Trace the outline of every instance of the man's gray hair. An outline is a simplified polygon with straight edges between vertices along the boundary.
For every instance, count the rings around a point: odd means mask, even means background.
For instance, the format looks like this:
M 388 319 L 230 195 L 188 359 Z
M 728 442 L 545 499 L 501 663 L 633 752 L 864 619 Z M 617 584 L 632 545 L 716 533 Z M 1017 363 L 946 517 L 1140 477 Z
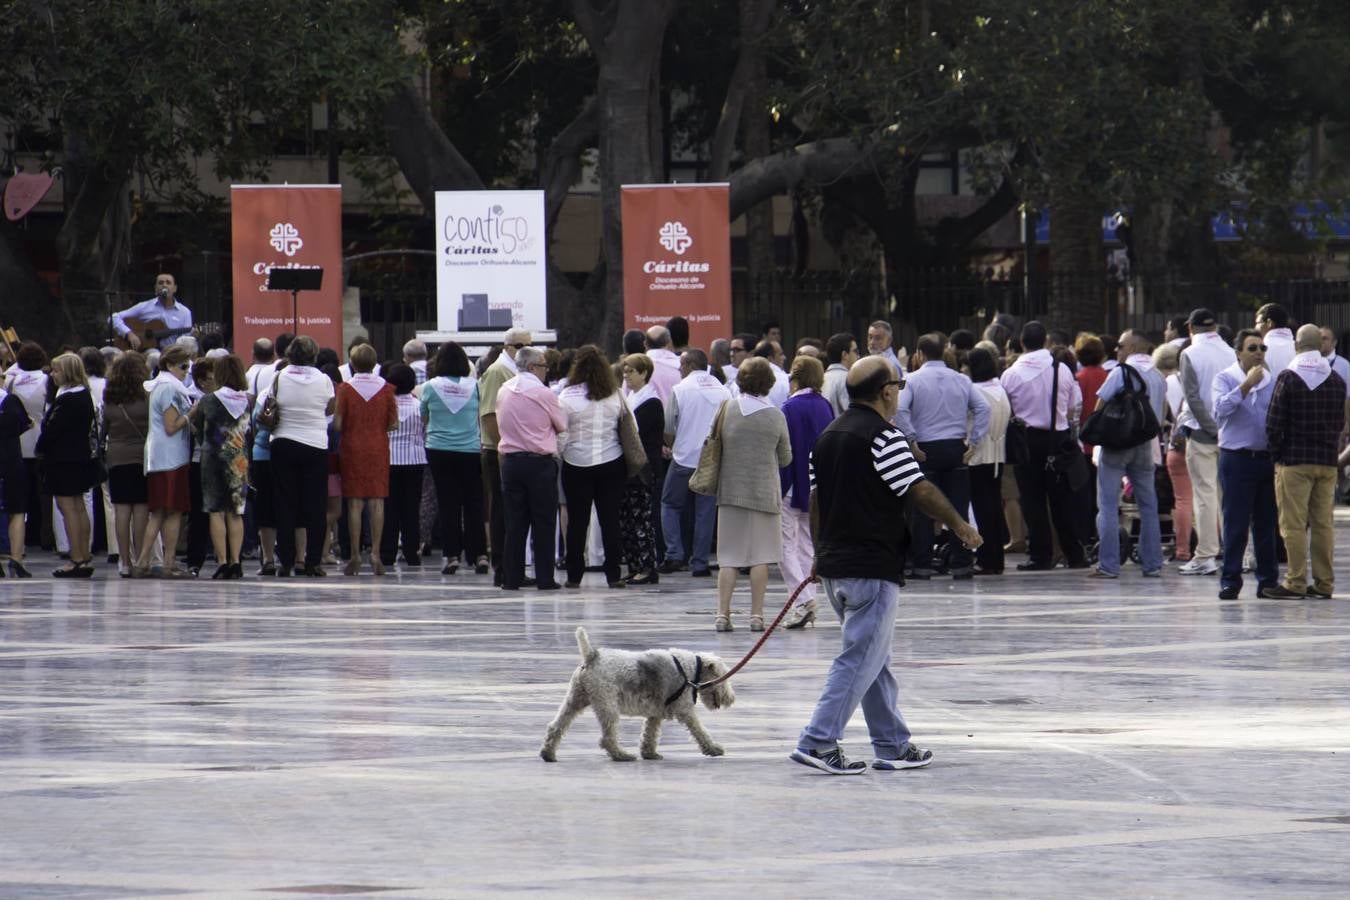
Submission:
M 406 342 L 403 346 L 403 354 L 405 361 L 410 361 L 425 360 L 427 357 L 427 348 L 425 343 L 419 339 L 413 339 Z
M 200 353 L 199 346 L 196 338 L 190 335 L 180 335 L 175 342 L 175 344 L 184 348 L 193 359 L 197 358 Z
M 537 364 L 545 360 L 545 355 L 542 349 L 531 347 L 525 347 L 517 351 L 514 361 L 518 370 L 522 372 L 528 371 L 529 367 Z
M 706 353 L 700 348 L 694 348 L 692 347 L 685 350 L 682 355 L 687 358 L 692 371 L 705 371 L 708 367 L 708 358 Z
M 893 335 L 893 329 L 891 324 L 885 320 L 876 320 L 869 325 L 869 329 L 874 328 L 885 331 L 887 335 Z
M 714 340 L 710 345 L 709 350 L 710 359 L 713 364 L 720 366 L 730 365 L 730 342 L 726 339 L 719 338 Z
M 512 327 L 505 332 L 503 339 L 503 344 L 524 343 L 532 343 L 532 338 L 531 332 L 527 329 L 518 327 Z
M 670 335 L 669 330 L 664 326 L 656 325 L 649 328 L 646 333 L 646 337 L 649 347 L 654 349 L 667 348 L 670 342 Z
M 1298 329 L 1295 336 L 1295 349 L 1299 352 L 1306 352 L 1314 350 L 1320 351 L 1321 343 L 1321 328 L 1314 324 L 1305 324 Z

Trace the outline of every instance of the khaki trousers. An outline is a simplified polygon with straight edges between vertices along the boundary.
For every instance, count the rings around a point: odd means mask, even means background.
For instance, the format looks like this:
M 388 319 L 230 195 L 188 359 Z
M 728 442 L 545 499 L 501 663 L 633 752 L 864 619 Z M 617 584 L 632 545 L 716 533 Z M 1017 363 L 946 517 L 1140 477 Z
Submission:
M 1219 449 L 1217 444 L 1206 444 L 1192 439 L 1187 441 L 1186 452 L 1186 464 L 1192 487 L 1194 515 L 1194 526 L 1197 537 L 1197 546 L 1192 558 L 1198 560 L 1214 559 L 1220 552 L 1221 514 L 1222 493 L 1218 480 L 1218 465 Z
M 1308 465 L 1275 465 L 1275 483 L 1280 532 L 1286 546 L 1288 561 L 1284 584 L 1287 590 L 1303 594 L 1307 588 L 1307 570 L 1310 556 L 1314 589 L 1330 595 L 1333 588 L 1333 555 L 1334 543 L 1333 510 L 1338 470 L 1332 466 Z

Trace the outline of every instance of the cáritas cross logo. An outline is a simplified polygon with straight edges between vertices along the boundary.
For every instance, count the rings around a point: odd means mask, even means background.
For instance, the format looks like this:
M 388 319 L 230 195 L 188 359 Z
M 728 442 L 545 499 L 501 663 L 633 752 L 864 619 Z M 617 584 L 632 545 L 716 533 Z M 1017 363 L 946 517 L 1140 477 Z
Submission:
M 270 246 L 292 258 L 303 246 L 303 241 L 298 230 L 292 223 L 276 223 L 269 233 L 269 239 Z
M 664 223 L 659 232 L 659 242 L 663 247 L 677 255 L 683 255 L 693 244 L 693 240 L 686 227 L 681 222 L 673 221 Z

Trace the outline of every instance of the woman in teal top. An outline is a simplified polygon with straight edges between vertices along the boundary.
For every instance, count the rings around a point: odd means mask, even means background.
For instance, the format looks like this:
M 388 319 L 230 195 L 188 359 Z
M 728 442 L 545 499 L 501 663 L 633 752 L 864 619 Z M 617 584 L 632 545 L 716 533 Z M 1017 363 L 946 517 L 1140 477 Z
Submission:
M 442 574 L 455 574 L 462 557 L 473 560 L 476 574 L 488 573 L 483 513 L 483 491 L 481 471 L 478 386 L 463 348 L 454 341 L 441 345 L 429 368 L 429 379 L 423 387 L 420 400 L 427 459 L 437 494 L 444 559 Z

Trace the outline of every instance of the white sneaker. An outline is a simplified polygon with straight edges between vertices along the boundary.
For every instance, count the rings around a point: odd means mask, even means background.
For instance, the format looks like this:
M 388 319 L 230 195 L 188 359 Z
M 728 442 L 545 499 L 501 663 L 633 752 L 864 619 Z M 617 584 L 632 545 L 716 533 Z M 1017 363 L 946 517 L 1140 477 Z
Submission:
M 1217 573 L 1219 568 L 1217 562 L 1212 558 L 1205 559 L 1197 558 L 1181 566 L 1178 571 L 1180 575 L 1212 575 Z

